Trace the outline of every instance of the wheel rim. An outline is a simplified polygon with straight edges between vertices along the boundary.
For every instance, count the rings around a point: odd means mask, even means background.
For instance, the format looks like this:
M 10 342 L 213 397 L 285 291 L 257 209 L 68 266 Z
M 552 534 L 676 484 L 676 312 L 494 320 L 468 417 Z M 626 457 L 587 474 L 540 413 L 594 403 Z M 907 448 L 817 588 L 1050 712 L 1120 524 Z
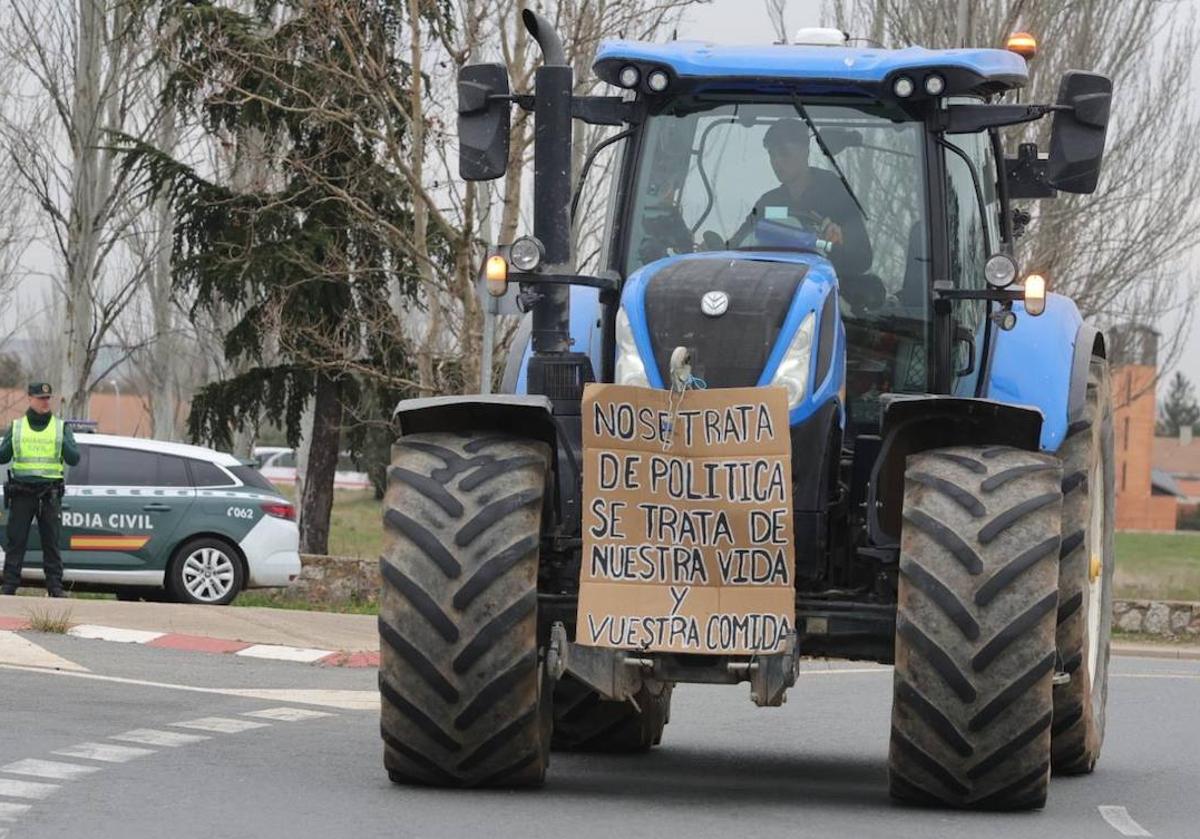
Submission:
M 204 602 L 215 602 L 228 595 L 234 586 L 235 570 L 232 558 L 221 550 L 213 547 L 203 547 L 192 552 L 184 559 L 182 569 L 182 578 L 185 590 L 195 599 Z
M 1104 464 L 1101 456 L 1097 458 L 1089 476 L 1088 490 L 1091 507 L 1086 543 L 1088 554 L 1088 612 L 1087 616 L 1088 644 L 1087 656 L 1090 682 L 1094 685 L 1097 673 L 1097 666 L 1100 649 L 1100 628 L 1103 607 L 1104 559 L 1104 535 L 1106 502 L 1104 477 Z

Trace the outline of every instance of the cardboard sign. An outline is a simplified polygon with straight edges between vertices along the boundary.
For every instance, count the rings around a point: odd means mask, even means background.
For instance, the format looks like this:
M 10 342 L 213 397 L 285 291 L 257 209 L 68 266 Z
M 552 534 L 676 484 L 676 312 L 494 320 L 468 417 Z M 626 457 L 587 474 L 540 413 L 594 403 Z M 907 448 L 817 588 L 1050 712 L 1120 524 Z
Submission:
M 584 457 L 583 542 L 576 642 L 587 645 L 639 650 L 716 654 L 770 653 L 779 650 L 794 626 L 794 577 L 790 445 L 786 391 L 781 387 L 691 390 L 681 396 L 662 390 L 606 384 L 586 386 L 582 408 Z

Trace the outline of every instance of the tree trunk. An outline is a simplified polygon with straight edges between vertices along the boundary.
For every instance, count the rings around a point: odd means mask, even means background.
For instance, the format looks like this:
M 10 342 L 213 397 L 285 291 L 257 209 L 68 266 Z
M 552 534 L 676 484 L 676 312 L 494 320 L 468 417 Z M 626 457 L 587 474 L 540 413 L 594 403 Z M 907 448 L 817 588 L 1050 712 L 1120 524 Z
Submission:
M 313 423 L 306 479 L 304 483 L 301 500 L 300 549 L 302 553 L 321 554 L 327 553 L 334 478 L 338 459 L 342 408 L 339 384 L 325 374 L 318 374 L 313 399 Z
M 307 483 L 308 466 L 311 449 L 314 423 L 314 400 L 310 397 L 306 402 L 300 420 L 300 440 L 295 452 L 296 475 L 295 496 L 298 500 L 304 497 L 304 489 Z M 301 528 L 304 528 L 305 511 L 302 505 L 298 510 L 298 522 Z
M 151 400 L 151 417 L 153 437 L 160 440 L 171 440 L 177 437 L 178 357 L 178 339 L 172 302 L 171 250 L 174 225 L 174 214 L 165 196 L 159 196 L 153 205 L 154 231 L 153 261 L 148 286 L 151 297 L 155 346 L 150 362 L 150 375 L 156 391 Z M 174 150 L 177 139 L 176 121 L 173 108 L 164 113 L 158 140 L 160 149 Z
M 88 359 L 93 320 L 91 284 L 98 253 L 99 237 L 95 222 L 99 211 L 100 191 L 101 74 L 105 15 L 103 0 L 79 0 L 79 11 L 71 134 L 73 159 L 72 186 L 68 221 L 65 310 L 63 327 L 65 334 L 60 386 L 63 397 L 62 413 L 68 417 L 88 417 Z

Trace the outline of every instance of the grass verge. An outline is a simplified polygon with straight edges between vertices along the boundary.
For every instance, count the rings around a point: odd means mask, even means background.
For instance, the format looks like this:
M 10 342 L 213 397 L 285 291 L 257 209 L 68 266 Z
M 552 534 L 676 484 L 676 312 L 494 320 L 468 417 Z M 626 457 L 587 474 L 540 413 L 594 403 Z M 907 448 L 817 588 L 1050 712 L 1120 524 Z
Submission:
M 1117 598 L 1200 601 L 1200 532 L 1182 531 L 1165 533 L 1135 532 L 1120 532 L 1116 534 L 1117 563 L 1115 573 L 1115 594 Z
M 1125 632 L 1114 627 L 1112 637 L 1113 643 L 1144 644 L 1150 644 L 1172 646 L 1200 646 L 1200 637 L 1187 635 L 1179 636 L 1167 636 L 1155 635 L 1139 632 Z
M 333 556 L 368 558 L 377 557 L 381 551 L 383 538 L 382 511 L 381 502 L 375 499 L 373 491 L 335 490 L 330 521 L 330 532 L 327 553 Z M 279 485 L 280 491 L 294 502 L 295 485 Z
M 276 593 L 264 591 L 243 591 L 232 604 L 238 607 L 260 607 L 295 610 L 331 612 L 353 614 L 378 615 L 378 603 L 374 601 L 364 602 L 355 601 L 330 604 L 319 604 L 293 596 L 288 596 L 285 591 Z

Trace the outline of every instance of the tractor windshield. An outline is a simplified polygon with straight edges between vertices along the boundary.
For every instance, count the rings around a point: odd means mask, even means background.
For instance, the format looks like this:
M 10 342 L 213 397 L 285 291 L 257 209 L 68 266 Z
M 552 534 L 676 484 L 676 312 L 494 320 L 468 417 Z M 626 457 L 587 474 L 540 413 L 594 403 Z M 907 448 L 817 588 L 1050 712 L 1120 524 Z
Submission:
M 754 251 L 802 250 L 827 255 L 838 274 L 849 341 L 848 384 L 851 420 L 870 423 L 878 409 L 878 395 L 886 391 L 926 392 L 926 356 L 928 341 L 928 272 L 923 127 L 895 109 L 876 103 L 807 99 L 799 109 L 792 99 L 751 100 L 708 97 L 679 99 L 648 119 L 642 141 L 625 250 L 626 274 L 654 260 L 674 254 L 727 249 Z

